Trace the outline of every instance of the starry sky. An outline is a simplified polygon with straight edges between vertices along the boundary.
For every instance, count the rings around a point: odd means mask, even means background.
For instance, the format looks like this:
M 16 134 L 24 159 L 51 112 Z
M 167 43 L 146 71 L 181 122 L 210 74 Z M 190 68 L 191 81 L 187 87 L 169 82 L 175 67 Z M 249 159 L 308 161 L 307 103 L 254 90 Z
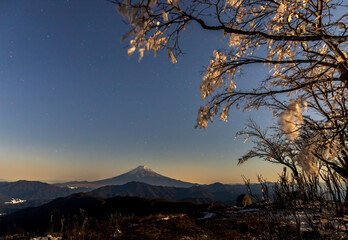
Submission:
M 256 159 L 237 167 L 237 159 L 253 146 L 251 142 L 243 143 L 243 138 L 235 138 L 235 133 L 243 128 L 246 120 L 251 117 L 263 127 L 273 121 L 271 113 L 264 111 L 244 113 L 233 109 L 227 123 L 215 120 L 206 130 L 194 129 L 198 109 L 204 103 L 200 98 L 199 86 L 204 68 L 208 63 L 214 49 L 226 47 L 221 33 L 203 31 L 196 25 L 189 26 L 182 38 L 182 48 L 185 53 L 174 66 L 164 51 L 155 58 L 151 52 L 138 62 L 138 56 L 127 57 L 128 39 L 120 43 L 120 39 L 129 29 L 118 14 L 114 5 L 105 0 L 84 0 L 56 1 L 38 0 L 0 1 L 0 179 L 15 180 L 22 179 L 55 182 L 71 180 L 95 180 L 115 176 L 141 165 L 145 165 L 159 173 L 173 178 L 200 183 L 211 183 L 215 182 L 232 183 L 242 182 L 241 174 L 255 181 L 257 174 L 261 174 L 268 180 L 275 181 L 281 168 Z M 243 76 L 236 81 L 237 87 L 249 88 L 257 84 L 258 77 L 269 70 L 254 67 L 245 70 Z

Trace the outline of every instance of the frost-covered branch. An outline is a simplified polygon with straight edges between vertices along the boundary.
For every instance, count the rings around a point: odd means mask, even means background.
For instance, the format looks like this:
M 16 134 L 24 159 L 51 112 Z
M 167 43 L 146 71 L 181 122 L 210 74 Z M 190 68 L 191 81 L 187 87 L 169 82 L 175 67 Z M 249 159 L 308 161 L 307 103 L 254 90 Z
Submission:
M 128 54 L 131 55 L 137 52 L 141 60 L 145 53 L 166 50 L 172 63 L 176 63 L 181 55 L 180 38 L 189 24 L 221 35 L 228 41 L 225 49 L 214 51 L 211 59 L 206 68 L 200 87 L 201 97 L 205 102 L 198 112 L 197 126 L 204 128 L 217 117 L 224 122 L 228 120 L 231 108 L 245 110 L 267 108 L 271 110 L 278 121 L 284 141 L 288 141 L 288 145 L 297 146 L 297 154 L 304 161 L 293 160 L 304 169 L 315 169 L 315 162 L 320 161 L 333 169 L 342 176 L 348 176 L 348 52 L 348 9 L 342 0 L 322 0 L 318 1 L 302 0 L 186 0 L 115 0 L 117 10 L 129 24 L 131 30 L 124 38 L 130 38 Z M 268 68 L 269 74 L 260 77 L 258 86 L 253 89 L 241 91 L 236 84 L 245 66 L 254 66 Z M 246 157 L 265 157 L 264 152 L 253 150 Z M 277 162 L 285 161 L 278 157 Z M 300 139 L 301 144 L 296 143 Z

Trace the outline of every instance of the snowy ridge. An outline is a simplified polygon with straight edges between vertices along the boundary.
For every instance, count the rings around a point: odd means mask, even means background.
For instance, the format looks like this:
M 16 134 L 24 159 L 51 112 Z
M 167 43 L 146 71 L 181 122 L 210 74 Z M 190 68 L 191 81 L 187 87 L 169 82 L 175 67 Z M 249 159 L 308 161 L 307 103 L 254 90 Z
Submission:
M 141 165 L 136 168 L 124 174 L 123 174 L 119 176 L 127 176 L 142 177 L 146 177 L 150 176 L 155 177 L 163 177 L 163 176 L 153 171 L 153 170 L 146 166 L 142 165 Z

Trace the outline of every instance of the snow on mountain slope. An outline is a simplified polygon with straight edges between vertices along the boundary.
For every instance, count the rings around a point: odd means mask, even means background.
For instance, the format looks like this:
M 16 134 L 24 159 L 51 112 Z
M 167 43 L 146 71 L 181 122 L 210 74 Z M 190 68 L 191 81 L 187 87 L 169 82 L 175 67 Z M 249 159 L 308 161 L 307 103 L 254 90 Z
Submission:
M 149 184 L 157 186 L 161 186 L 184 187 L 190 187 L 196 185 L 191 183 L 178 180 L 167 177 L 166 177 L 155 172 L 149 168 L 141 165 L 134 169 L 121 175 L 115 177 L 102 180 L 94 182 L 95 183 L 105 185 L 120 185 L 135 181 L 139 182 L 143 182 Z
M 149 168 L 145 166 L 141 165 L 123 174 L 114 177 L 92 182 L 82 181 L 84 182 L 72 182 L 55 184 L 59 186 L 78 187 L 87 187 L 93 189 L 108 185 L 122 185 L 131 182 L 141 182 L 156 186 L 182 187 L 191 187 L 197 185 L 197 184 L 182 181 L 167 177 L 157 173 Z
M 155 172 L 146 166 L 141 165 L 134 169 L 126 173 L 119 176 L 125 176 L 141 178 L 142 177 L 150 177 L 148 176 L 155 177 L 163 177 L 163 176 Z

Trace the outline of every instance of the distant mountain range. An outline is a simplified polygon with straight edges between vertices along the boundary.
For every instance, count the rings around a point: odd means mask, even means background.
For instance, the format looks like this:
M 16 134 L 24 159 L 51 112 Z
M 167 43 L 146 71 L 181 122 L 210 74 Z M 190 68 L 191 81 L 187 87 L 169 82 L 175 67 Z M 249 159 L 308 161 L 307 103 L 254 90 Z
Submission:
M 67 196 L 73 193 L 84 191 L 86 189 L 73 189 L 66 187 L 60 187 L 50 184 L 37 181 L 29 181 L 21 180 L 14 182 L 0 182 L 0 201 L 8 201 L 14 198 L 29 200 L 44 199 L 53 199 L 58 197 Z
M 102 187 L 90 192 L 90 194 L 105 198 L 108 198 L 118 196 L 136 196 L 150 198 L 161 198 L 173 200 L 198 202 L 205 203 L 214 201 L 217 202 L 229 204 L 235 204 L 237 197 L 241 194 L 247 193 L 247 189 L 245 185 L 238 184 L 234 185 L 229 185 L 218 183 L 207 185 L 193 186 L 189 188 L 168 187 L 160 186 L 155 186 L 139 182 L 131 182 L 126 184 L 117 186 L 115 185 Z M 257 194 L 261 194 L 259 184 L 252 187 L 256 195 Z
M 133 181 L 137 182 L 141 182 L 156 186 L 180 187 L 191 187 L 198 184 L 196 184 L 182 181 L 167 177 L 159 174 L 155 172 L 149 168 L 145 166 L 141 165 L 136 168 L 129 171 L 121 175 L 114 177 L 92 182 L 85 181 L 77 182 L 79 181 L 56 184 L 59 186 L 70 187 L 87 187 L 93 189 L 109 185 L 122 185 Z
M 90 195 L 101 198 L 110 198 L 118 196 L 135 196 L 156 199 L 163 199 L 185 201 L 200 203 L 209 203 L 213 201 L 220 203 L 234 205 L 239 194 L 244 194 L 249 192 L 244 184 L 235 184 L 231 185 L 227 184 L 216 183 L 208 185 L 200 185 L 169 178 L 159 174 L 144 166 L 140 166 L 124 174 L 115 177 L 93 182 L 72 182 L 57 184 L 50 184 L 34 181 L 0 182 L 0 213 L 10 213 L 26 207 L 36 207 L 48 202 L 55 198 L 68 196 L 74 193 L 83 192 L 89 192 Z M 251 184 L 252 193 L 260 196 L 262 193 L 259 184 Z
M 12 212 L 19 209 L 27 207 L 38 206 L 46 202 L 58 197 L 62 197 L 70 195 L 77 192 L 86 191 L 86 188 L 77 188 L 73 189 L 66 187 L 59 187 L 54 185 L 41 182 L 37 181 L 29 181 L 21 180 L 14 182 L 0 182 L 0 213 L 5 213 Z

